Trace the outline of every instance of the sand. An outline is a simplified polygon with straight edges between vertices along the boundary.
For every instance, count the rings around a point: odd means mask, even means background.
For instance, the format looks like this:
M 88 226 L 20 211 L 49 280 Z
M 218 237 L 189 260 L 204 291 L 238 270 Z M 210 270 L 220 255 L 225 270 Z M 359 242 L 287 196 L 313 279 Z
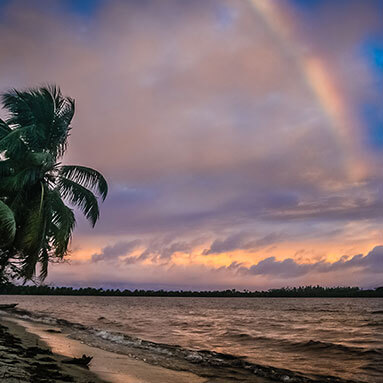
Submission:
M 208 381 L 207 380 L 189 372 L 175 371 L 158 366 L 154 366 L 127 356 L 113 353 L 89 346 L 78 341 L 68 338 L 65 334 L 46 332 L 53 327 L 24 321 L 9 317 L 5 319 L 0 317 L 0 381 L 6 383 L 38 383 L 65 382 L 88 383 L 100 383 L 104 382 L 115 383 L 201 383 Z M 94 356 L 89 369 L 78 366 L 62 364 L 62 361 L 74 357 L 80 357 L 84 354 Z
M 104 381 L 87 369 L 76 366 L 63 364 L 62 361 L 66 359 L 64 356 L 53 353 L 36 335 L 29 333 L 21 326 L 13 322 L 4 320 L 0 318 L 0 381 L 6 383 L 36 383 L 65 382 L 88 383 L 100 383 Z

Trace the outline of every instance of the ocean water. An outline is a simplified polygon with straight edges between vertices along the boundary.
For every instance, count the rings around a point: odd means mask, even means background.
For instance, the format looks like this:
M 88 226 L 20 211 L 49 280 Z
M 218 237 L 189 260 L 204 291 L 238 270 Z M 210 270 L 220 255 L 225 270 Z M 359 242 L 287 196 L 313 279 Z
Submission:
M 162 344 L 177 345 L 190 350 L 209 350 L 244 357 L 250 362 L 299 372 L 309 376 L 320 375 L 330 375 L 351 380 L 375 383 L 383 382 L 383 299 L 379 298 L 306 298 L 184 298 L 140 297 L 85 297 L 63 296 L 0 296 L 0 303 L 19 303 L 18 308 L 28 311 L 32 318 L 54 324 L 60 319 L 83 325 L 94 330 L 93 334 L 111 342 L 119 343 L 119 352 L 125 335 Z

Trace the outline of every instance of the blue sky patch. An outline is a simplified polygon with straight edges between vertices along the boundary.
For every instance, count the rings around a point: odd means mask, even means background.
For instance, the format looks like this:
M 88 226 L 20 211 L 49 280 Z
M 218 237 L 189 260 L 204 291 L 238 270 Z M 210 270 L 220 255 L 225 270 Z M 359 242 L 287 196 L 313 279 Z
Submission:
M 362 108 L 362 116 L 367 128 L 367 141 L 371 148 L 375 150 L 383 151 L 383 109 L 381 106 L 372 104 L 365 104 Z

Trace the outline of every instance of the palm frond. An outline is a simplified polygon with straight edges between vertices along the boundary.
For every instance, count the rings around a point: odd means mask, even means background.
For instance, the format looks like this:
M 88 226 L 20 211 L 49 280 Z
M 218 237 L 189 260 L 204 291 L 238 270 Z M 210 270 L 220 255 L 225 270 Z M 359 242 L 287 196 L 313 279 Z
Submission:
M 17 262 L 17 276 L 26 280 L 32 280 L 36 273 L 36 265 L 40 263 L 40 280 L 46 279 L 49 261 L 61 259 L 67 255 L 71 238 L 76 222 L 73 210 L 65 203 L 64 199 L 74 208 L 79 208 L 94 227 L 99 217 L 98 196 L 104 201 L 108 192 L 108 186 L 104 177 L 96 170 L 81 166 L 61 166 L 57 159 L 65 153 L 75 109 L 75 103 L 73 99 L 63 96 L 59 88 L 55 86 L 44 87 L 22 91 L 12 90 L 2 95 L 2 103 L 8 114 L 6 121 L 0 120 L 0 240 L 10 241 L 6 248 L 0 243 L 0 254 L 5 251 L 8 257 L 0 267 L 0 280 L 3 267 L 11 267 Z
M 44 227 L 45 225 L 45 219 L 44 214 L 40 213 L 40 208 L 39 201 L 37 201 L 25 212 L 26 216 L 25 226 L 23 224 L 22 233 L 21 247 L 25 253 L 32 252 L 40 247 L 42 238 L 45 233 Z
M 60 167 L 59 174 L 61 176 L 69 179 L 83 186 L 88 189 L 95 190 L 101 197 L 104 201 L 108 192 L 108 185 L 104 177 L 97 171 L 91 168 L 82 166 L 74 165 L 65 165 Z
M 3 246 L 7 245 L 13 241 L 16 233 L 16 223 L 14 215 L 12 211 L 4 202 L 0 201 L 0 245 Z
M 36 184 L 39 179 L 40 173 L 38 168 L 27 168 L 22 170 L 15 174 L 1 178 L 0 192 L 4 192 L 11 193 L 22 190 L 28 185 L 32 186 Z
M 14 213 L 16 220 L 16 222 L 23 221 L 25 218 L 25 211 L 30 205 L 29 201 L 30 199 L 25 191 L 26 190 L 20 190 L 17 192 L 7 196 L 7 203 Z
M 50 240 L 52 241 L 53 247 L 55 250 L 55 255 L 60 258 L 64 257 L 68 251 L 69 244 L 76 222 L 75 217 L 73 211 L 69 207 L 64 204 L 58 191 L 54 190 L 48 192 L 47 198 L 49 199 L 52 212 L 52 216 L 50 228 Z
M 5 153 L 6 158 L 17 159 L 22 158 L 24 154 L 28 151 L 28 149 L 23 138 L 25 134 L 29 128 L 29 126 L 21 128 L 16 130 L 16 129 L 11 130 L 7 135 L 3 136 L 0 140 L 0 153 Z
M 44 247 L 41 252 L 39 256 L 39 261 L 41 266 L 40 269 L 40 273 L 39 277 L 41 281 L 44 281 L 46 278 L 48 274 L 48 268 L 50 256 L 49 258 L 49 252 L 47 248 L 45 247 Z
M 62 157 L 67 147 L 67 141 L 71 127 L 70 126 L 72 120 L 75 112 L 75 101 L 70 98 L 62 96 L 60 91 L 57 91 L 55 97 L 55 101 L 56 105 L 55 116 L 52 126 L 50 138 L 50 150 L 54 152 L 57 158 Z
M 4 107 L 10 112 L 10 116 L 7 121 L 7 122 L 15 132 L 16 131 L 21 128 L 28 128 L 24 133 L 24 139 L 30 150 L 39 151 L 44 149 L 43 144 L 46 137 L 46 126 L 49 126 L 53 118 L 53 105 L 52 100 L 49 96 L 48 99 L 40 90 L 31 90 L 23 92 L 12 90 L 2 96 Z
M 99 211 L 97 199 L 93 193 L 89 190 L 81 185 L 69 179 L 62 177 L 58 179 L 57 189 L 63 198 L 68 200 L 72 205 L 78 207 L 83 213 L 88 220 L 89 220 L 93 227 L 97 221 L 99 217 Z
M 50 151 L 55 157 L 60 156 L 64 153 L 66 147 L 66 143 L 70 128 L 70 123 L 74 114 L 74 101 L 68 97 L 63 97 L 58 87 L 52 86 L 46 86 L 21 92 L 13 89 L 2 96 L 3 106 L 11 113 L 7 123 L 15 130 L 28 127 L 24 135 L 24 140 L 31 151 Z
M 45 203 L 43 204 L 44 212 L 40 211 L 40 200 L 37 199 L 31 202 L 29 209 L 25 212 L 26 218 L 24 223 L 17 234 L 17 247 L 22 255 L 22 276 L 27 280 L 32 279 L 36 271 L 36 266 L 39 261 L 39 258 L 41 253 L 45 247 L 46 241 L 46 233 L 47 223 L 50 217 L 45 212 L 49 212 Z
M 11 129 L 6 122 L 1 119 L 0 120 L 0 139 L 4 138 L 7 134 L 11 132 Z
M 14 164 L 12 160 L 8 159 L 4 160 L 0 160 L 0 181 L 1 181 L 3 177 L 6 177 L 11 176 L 14 170 Z
M 28 166 L 33 166 L 40 167 L 46 169 L 48 164 L 48 168 L 52 168 L 54 164 L 54 161 L 52 155 L 48 152 L 31 152 L 26 155 L 22 165 L 25 167 Z

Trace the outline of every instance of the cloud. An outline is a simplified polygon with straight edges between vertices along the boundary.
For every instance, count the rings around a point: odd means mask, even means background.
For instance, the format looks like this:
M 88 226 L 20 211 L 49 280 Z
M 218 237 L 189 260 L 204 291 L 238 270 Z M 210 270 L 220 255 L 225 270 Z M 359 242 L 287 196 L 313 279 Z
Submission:
M 231 235 L 226 238 L 222 240 L 218 239 L 214 240 L 209 249 L 206 249 L 203 253 L 204 255 L 217 254 L 224 253 L 236 250 L 254 250 L 263 247 L 267 246 L 280 241 L 282 236 L 279 234 L 273 233 L 263 236 L 262 238 L 256 239 L 251 234 L 244 232 L 240 232 Z
M 127 242 L 119 242 L 113 245 L 107 246 L 102 249 L 100 253 L 93 254 L 91 258 L 91 262 L 108 261 L 112 261 L 117 259 L 120 257 L 128 255 L 133 251 L 140 245 L 141 241 L 139 240 L 135 240 Z
M 172 236 L 167 236 L 158 238 L 150 241 L 143 252 L 139 256 L 135 258 L 131 257 L 124 260 L 128 263 L 132 263 L 139 262 L 149 259 L 155 263 L 166 263 L 170 262 L 172 257 L 177 253 L 188 254 L 192 253 L 196 247 L 202 244 L 207 239 L 204 237 L 196 238 L 191 241 L 174 241 Z
M 280 261 L 279 261 L 274 257 L 267 258 L 248 268 L 242 266 L 239 271 L 255 275 L 269 275 L 278 276 L 284 278 L 294 278 L 311 273 L 318 273 L 345 272 L 356 268 L 362 271 L 372 273 L 383 273 L 383 246 L 377 246 L 365 256 L 358 254 L 347 260 L 343 257 L 334 263 L 323 261 L 312 263 L 297 263 L 294 259 L 290 258 Z
M 119 241 L 112 245 L 109 245 L 105 247 L 99 252 L 92 255 L 89 262 L 96 263 L 101 261 L 110 262 L 120 261 L 127 264 L 139 263 L 148 259 L 154 263 L 166 263 L 170 261 L 173 255 L 180 253 L 190 253 L 195 250 L 196 246 L 203 244 L 206 240 L 206 237 L 202 237 L 196 238 L 191 241 L 176 241 L 170 234 L 164 237 L 162 236 L 152 239 L 136 239 L 128 241 Z
M 87 20 L 52 4 L 63 5 L 65 1 L 17 0 L 4 5 L 0 26 L 1 71 L 0 92 L 11 87 L 21 88 L 52 82 L 59 84 L 65 94 L 75 98 L 77 108 L 65 163 L 77 163 L 99 169 L 109 181 L 110 194 L 101 208 L 101 219 L 92 232 L 80 217 L 75 234 L 76 245 L 92 254 L 91 277 L 100 283 L 114 273 L 113 262 L 123 263 L 120 280 L 137 273 L 136 283 L 144 283 L 145 275 L 156 283 L 183 283 L 176 271 L 187 281 L 198 283 L 198 269 L 207 281 L 214 271 L 210 266 L 239 249 L 248 255 L 233 260 L 228 283 L 253 283 L 255 274 L 265 286 L 292 275 L 315 279 L 314 269 L 323 274 L 321 266 L 302 266 L 294 256 L 297 249 L 321 247 L 320 256 L 324 259 L 331 253 L 322 249 L 337 242 L 337 250 L 355 254 L 380 242 L 379 232 L 383 229 L 381 157 L 371 154 L 371 148 L 361 139 L 361 150 L 349 153 L 341 137 L 347 126 L 337 126 L 314 93 L 294 54 L 285 49 L 288 45 L 247 2 L 230 0 L 103 1 Z M 297 52 L 321 58 L 346 113 L 356 110 L 362 102 L 378 100 L 373 74 L 359 49 L 368 34 L 380 34 L 381 22 L 373 1 L 357 1 L 348 9 L 348 2 L 332 2 L 310 15 L 298 13 L 294 24 Z M 274 244 L 277 249 L 290 241 L 292 251 L 283 255 L 292 261 L 278 261 L 283 253 L 254 266 L 252 275 L 235 274 L 234 269 L 260 261 L 263 248 Z M 176 266 L 177 256 L 194 255 L 202 245 L 207 245 L 203 261 L 207 268 L 192 265 L 170 272 L 166 267 Z M 368 173 L 356 180 L 346 163 L 350 155 L 367 164 Z M 350 113 L 357 137 L 368 129 L 354 113 Z M 158 275 L 146 274 L 151 261 Z M 76 278 L 87 278 L 88 270 L 84 267 Z M 220 277 L 212 277 L 212 283 L 221 283 Z M 223 269 L 217 274 L 228 276 Z
M 241 262 L 234 261 L 226 267 L 216 267 L 199 264 L 170 264 L 165 262 L 145 263 L 127 263 L 121 258 L 118 267 L 113 263 L 105 261 L 100 269 L 99 263 L 91 262 L 78 263 L 75 267 L 67 264 L 59 265 L 53 265 L 54 278 L 49 276 L 48 283 L 56 285 L 69 284 L 73 286 L 100 286 L 118 288 L 191 289 L 195 290 L 208 289 L 244 288 L 251 289 L 264 289 L 288 286 L 311 284 L 320 284 L 326 286 L 333 286 L 358 285 L 364 287 L 375 287 L 380 286 L 383 273 L 383 246 L 377 246 L 365 255 L 356 255 L 352 257 L 344 257 L 335 262 L 323 261 L 301 264 L 290 258 L 279 261 L 272 257 L 267 258 L 251 266 L 247 267 Z

